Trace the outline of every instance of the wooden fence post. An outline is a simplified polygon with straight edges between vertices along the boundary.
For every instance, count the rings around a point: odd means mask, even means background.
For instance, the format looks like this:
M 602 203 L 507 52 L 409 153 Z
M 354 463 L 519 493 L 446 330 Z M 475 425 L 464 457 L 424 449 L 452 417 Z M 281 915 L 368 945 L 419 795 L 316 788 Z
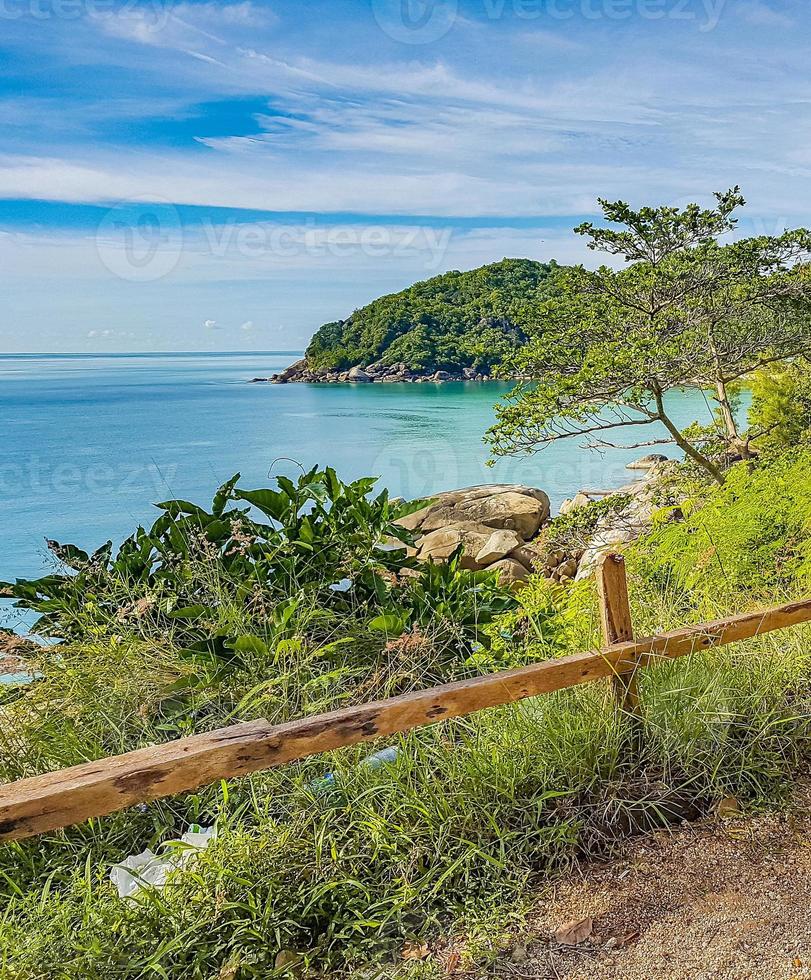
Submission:
M 610 645 L 634 640 L 633 630 L 624 557 L 616 553 L 605 553 L 600 557 L 597 567 L 597 581 L 603 633 L 606 644 Z M 636 671 L 638 666 L 635 659 L 625 664 L 618 664 L 613 681 L 614 688 L 621 710 L 635 717 L 640 716 Z

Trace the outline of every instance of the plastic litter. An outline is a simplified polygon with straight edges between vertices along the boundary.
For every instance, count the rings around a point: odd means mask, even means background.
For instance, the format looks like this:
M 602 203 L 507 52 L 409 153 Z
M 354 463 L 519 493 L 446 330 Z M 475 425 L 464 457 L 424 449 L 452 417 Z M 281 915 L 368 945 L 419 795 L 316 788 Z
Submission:
M 0 674 L 0 686 L 14 686 L 27 685 L 42 678 L 43 674 L 38 671 L 30 672 L 23 671 L 19 672 L 7 673 Z
M 377 769 L 395 762 L 399 756 L 401 750 L 395 746 L 389 746 L 366 757 L 358 763 L 358 768 L 365 767 Z M 310 783 L 310 788 L 317 792 L 333 787 L 336 783 L 336 774 L 328 773 L 323 777 Z
M 183 867 L 194 853 L 206 848 L 211 841 L 216 838 L 216 826 L 204 827 L 197 825 L 191 825 L 190 829 L 177 840 L 166 842 L 167 853 L 156 854 L 148 848 L 139 854 L 129 855 L 124 861 L 112 866 L 110 873 L 110 878 L 121 898 L 134 898 L 140 890 L 147 888 L 163 888 L 170 873 Z
M 367 766 L 373 769 L 378 769 L 385 765 L 394 763 L 399 756 L 400 752 L 399 748 L 395 746 L 389 746 L 364 758 L 359 764 L 361 766 Z

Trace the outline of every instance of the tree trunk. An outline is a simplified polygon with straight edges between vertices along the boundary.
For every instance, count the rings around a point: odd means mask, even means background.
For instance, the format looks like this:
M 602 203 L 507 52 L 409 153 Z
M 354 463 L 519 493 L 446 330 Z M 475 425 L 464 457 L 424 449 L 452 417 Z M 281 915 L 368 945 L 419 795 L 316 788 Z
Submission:
M 710 341 L 716 368 L 715 384 L 717 393 L 715 399 L 718 403 L 721 417 L 727 436 L 727 442 L 731 451 L 740 453 L 742 460 L 750 459 L 752 455 L 747 440 L 741 440 L 737 424 L 728 393 L 726 381 L 723 375 L 720 358 L 713 342 Z
M 686 440 L 678 428 L 665 412 L 663 398 L 661 390 L 654 390 L 658 416 L 660 420 L 665 426 L 675 442 L 685 453 L 689 457 L 709 473 L 718 484 L 723 486 L 725 482 L 725 477 L 720 467 L 702 453 Z
M 739 435 L 737 425 L 727 391 L 725 382 L 719 377 L 716 381 L 716 389 L 717 393 L 716 400 L 719 404 L 721 416 L 725 427 L 730 444 L 738 444 L 739 440 Z

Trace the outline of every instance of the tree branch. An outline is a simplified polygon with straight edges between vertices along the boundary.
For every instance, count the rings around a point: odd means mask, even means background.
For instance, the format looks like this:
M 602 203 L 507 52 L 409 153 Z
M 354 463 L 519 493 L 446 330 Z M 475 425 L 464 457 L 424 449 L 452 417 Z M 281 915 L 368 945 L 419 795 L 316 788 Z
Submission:
M 674 445 L 676 441 L 672 438 L 662 438 L 630 444 L 616 444 L 603 440 L 593 440 L 585 444 L 584 448 L 593 449 L 603 448 L 614 449 L 639 449 L 651 447 L 659 445 Z

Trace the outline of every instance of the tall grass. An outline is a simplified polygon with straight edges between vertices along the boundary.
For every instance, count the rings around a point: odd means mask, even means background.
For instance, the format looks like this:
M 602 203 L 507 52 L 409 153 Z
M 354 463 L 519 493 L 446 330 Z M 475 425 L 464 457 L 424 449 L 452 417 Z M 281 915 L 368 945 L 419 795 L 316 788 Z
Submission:
M 392 739 L 400 751 L 395 763 L 377 770 L 357 764 L 375 746 L 342 751 L 2 848 L 0 869 L 5 907 L 0 925 L 2 975 L 10 980 L 160 976 L 180 980 L 273 976 L 280 950 L 299 955 L 299 969 L 336 977 L 357 967 L 390 976 L 402 967 L 399 955 L 405 940 L 429 938 L 463 921 L 520 906 L 530 881 L 581 854 L 605 853 L 623 836 L 695 816 L 730 794 L 749 807 L 780 800 L 809 758 L 811 629 L 803 627 L 650 667 L 639 676 L 645 718 L 640 750 L 630 752 L 629 721 L 617 711 L 607 682 L 588 685 Z M 635 623 L 645 633 L 795 596 L 807 590 L 808 494 L 782 492 L 806 472 L 807 459 L 776 463 L 771 478 L 756 474 L 695 502 L 683 524 L 664 523 L 629 556 Z M 169 737 L 166 689 L 181 690 L 197 670 L 172 647 L 131 636 L 117 643 L 80 644 L 48 656 L 43 683 L 6 708 L 1 745 L 5 779 Z M 340 645 L 328 654 L 308 641 L 308 629 L 291 630 L 279 662 L 251 661 L 193 693 L 190 724 L 196 728 L 255 712 L 280 718 L 334 704 L 430 683 L 450 669 L 440 631 L 423 630 L 388 643 L 343 624 L 362 646 Z M 522 594 L 523 610 L 505 615 L 490 629 L 495 642 L 477 670 L 592 646 L 598 641 L 595 595 L 588 584 L 564 594 L 539 581 Z M 107 878 L 110 862 L 178 834 L 190 821 L 218 821 L 219 838 L 161 892 L 145 891 L 136 902 L 120 901 Z M 697 565 L 702 529 L 717 540 L 713 559 Z

